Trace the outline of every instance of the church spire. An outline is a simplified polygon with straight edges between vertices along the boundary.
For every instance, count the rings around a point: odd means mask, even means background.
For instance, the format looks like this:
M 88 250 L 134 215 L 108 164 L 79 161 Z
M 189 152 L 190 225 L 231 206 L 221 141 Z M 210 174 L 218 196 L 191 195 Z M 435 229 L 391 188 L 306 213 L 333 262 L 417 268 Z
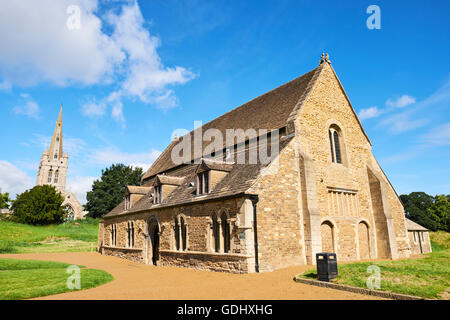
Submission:
M 62 103 L 61 106 L 57 122 L 56 123 L 54 133 L 52 137 L 52 138 L 49 151 L 49 155 L 50 159 L 59 159 L 63 157 L 63 144 L 62 129 L 63 125 L 62 116 Z

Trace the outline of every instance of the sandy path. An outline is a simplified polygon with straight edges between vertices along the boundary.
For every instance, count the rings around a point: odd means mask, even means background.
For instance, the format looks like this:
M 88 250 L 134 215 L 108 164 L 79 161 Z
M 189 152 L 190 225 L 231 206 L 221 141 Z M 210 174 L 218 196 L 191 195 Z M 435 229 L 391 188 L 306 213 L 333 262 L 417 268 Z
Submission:
M 297 300 L 320 299 L 379 299 L 375 297 L 297 283 L 292 280 L 293 276 L 310 268 L 305 266 L 285 268 L 274 272 L 255 274 L 232 274 L 171 267 L 157 267 L 135 263 L 130 261 L 108 256 L 103 256 L 94 252 L 75 252 L 71 253 L 14 254 L 1 254 L 0 258 L 33 259 L 38 260 L 57 261 L 82 265 L 91 268 L 105 270 L 114 276 L 115 280 L 107 284 L 91 289 L 43 297 L 39 299 L 171 299 L 175 300 L 200 299 L 227 299 L 232 300 L 241 299 L 245 300 L 250 299 L 282 299 Z

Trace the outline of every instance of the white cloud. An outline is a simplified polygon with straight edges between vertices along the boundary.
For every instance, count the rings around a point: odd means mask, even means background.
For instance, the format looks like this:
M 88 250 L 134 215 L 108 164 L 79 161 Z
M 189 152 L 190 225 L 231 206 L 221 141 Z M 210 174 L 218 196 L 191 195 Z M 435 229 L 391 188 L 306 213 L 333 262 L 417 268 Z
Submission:
M 358 114 L 359 119 L 362 121 L 372 118 L 377 117 L 383 113 L 382 111 L 377 108 L 379 107 L 371 107 L 369 108 L 360 110 L 360 111 Z
M 98 102 L 92 101 L 84 104 L 81 109 L 83 114 L 90 117 L 99 117 L 105 114 L 107 107 L 112 107 L 111 116 L 123 126 L 125 122 L 122 99 L 127 98 L 138 99 L 144 103 L 154 105 L 162 109 L 169 109 L 178 105 L 178 100 L 171 86 L 184 84 L 194 78 L 195 74 L 183 67 L 178 66 L 168 67 L 163 64 L 157 52 L 160 41 L 144 27 L 144 19 L 136 1 L 129 1 L 121 7 L 120 13 L 107 12 L 100 20 L 97 0 L 62 0 L 58 1 L 44 0 L 38 2 L 33 0 L 2 2 L 0 13 L 0 42 L 2 46 L 0 53 L 0 89 L 9 89 L 12 85 L 29 86 L 44 82 L 65 86 L 73 84 L 92 85 L 114 84 L 112 93 Z M 78 6 L 80 10 L 80 28 L 69 28 L 67 24 L 73 17 L 73 13 L 67 12 L 69 6 Z M 103 31 L 109 29 L 109 34 Z
M 422 141 L 427 144 L 429 145 L 436 146 L 445 146 L 450 145 L 450 122 L 446 123 L 432 129 L 428 132 L 423 135 L 422 137 Z
M 7 84 L 24 86 L 36 84 L 43 81 L 63 86 L 73 83 L 79 83 L 87 85 L 110 82 L 116 67 L 125 57 L 124 53 L 113 40 L 102 31 L 102 21 L 96 16 L 97 0 L 43 0 L 38 2 L 33 0 L 22 1 L 2 1 L 2 10 L 0 10 L 0 42 L 2 46 L 0 53 L 0 76 Z M 66 12 L 70 5 L 77 5 L 81 11 L 80 29 L 71 29 L 67 28 L 67 20 L 72 16 Z
M 99 117 L 104 115 L 107 107 L 104 102 L 98 103 L 95 101 L 89 101 L 85 103 L 82 106 L 81 110 L 84 115 L 90 117 Z
M 143 167 L 145 171 L 156 159 L 161 153 L 161 151 L 153 149 L 151 152 L 135 153 L 127 153 L 119 151 L 117 148 L 108 148 L 101 150 L 95 150 L 87 156 L 92 163 L 94 163 L 98 165 L 109 166 L 113 164 L 122 163 L 126 165 L 138 166 Z
M 66 189 L 67 190 L 74 193 L 81 204 L 85 204 L 86 202 L 86 194 L 87 192 L 92 190 L 92 185 L 94 181 L 94 180 L 98 179 L 98 177 L 86 176 L 77 176 L 73 177 L 69 177 L 67 178 Z
M 0 186 L 1 192 L 8 192 L 12 198 L 15 198 L 15 194 L 19 194 L 32 187 L 33 187 L 33 183 L 32 179 L 26 173 L 22 171 L 14 165 L 7 161 L 0 160 Z
M 381 124 L 389 128 L 390 131 L 394 133 L 399 133 L 415 129 L 423 126 L 429 122 L 429 120 L 425 118 L 414 118 L 413 120 L 409 113 L 399 113 L 391 116 L 383 120 Z
M 33 100 L 30 95 L 23 93 L 25 94 L 21 94 L 22 100 L 23 98 L 23 103 L 20 105 L 13 107 L 13 111 L 15 114 L 28 116 L 28 117 L 37 119 L 38 117 L 39 119 L 40 108 L 36 101 Z
M 402 96 L 398 98 L 395 100 L 389 99 L 386 101 L 386 105 L 391 107 L 395 107 L 402 108 L 411 104 L 413 104 L 416 102 L 415 98 L 408 95 L 402 95 Z

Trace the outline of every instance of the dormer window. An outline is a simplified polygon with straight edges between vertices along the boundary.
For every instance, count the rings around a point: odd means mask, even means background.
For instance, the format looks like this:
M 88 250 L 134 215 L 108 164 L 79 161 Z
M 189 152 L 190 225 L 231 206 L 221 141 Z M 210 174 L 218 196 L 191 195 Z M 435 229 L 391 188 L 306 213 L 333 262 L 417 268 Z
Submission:
M 197 194 L 205 194 L 209 193 L 209 171 L 205 171 L 197 174 L 197 184 L 198 186 L 197 190 Z
M 154 186 L 154 191 L 153 202 L 154 204 L 158 204 L 162 202 L 162 185 L 158 185 Z
M 126 196 L 125 199 L 125 210 L 127 210 L 131 208 L 131 196 L 130 194 Z

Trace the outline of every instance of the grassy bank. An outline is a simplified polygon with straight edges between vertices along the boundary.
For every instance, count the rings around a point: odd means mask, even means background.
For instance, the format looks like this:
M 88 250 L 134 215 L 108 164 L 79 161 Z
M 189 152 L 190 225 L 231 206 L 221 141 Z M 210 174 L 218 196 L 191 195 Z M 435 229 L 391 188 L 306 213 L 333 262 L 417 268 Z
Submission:
M 57 225 L 43 226 L 34 226 L 6 221 L 0 221 L 0 253 L 34 253 L 84 251 L 89 251 L 96 248 L 98 231 L 98 220 L 91 219 L 86 221 L 80 220 L 80 221 Z
M 433 252 L 421 258 L 392 261 L 384 261 L 362 262 L 339 264 L 338 268 L 339 276 L 332 282 L 364 288 L 367 288 L 367 279 L 371 274 L 367 273 L 367 268 L 372 265 L 380 267 L 381 285 L 380 290 L 418 296 L 425 298 L 442 299 L 449 299 L 450 295 L 450 234 L 445 232 L 433 232 L 431 235 Z M 306 278 L 317 278 L 316 269 L 305 272 L 302 276 Z
M 108 273 L 104 271 L 94 269 L 90 269 L 80 266 L 80 289 L 69 289 L 67 285 L 67 281 L 71 274 L 67 273 L 67 269 L 70 265 L 65 263 L 42 261 L 26 260 L 6 259 L 0 258 L 0 300 L 13 300 L 26 299 L 78 290 L 88 289 L 112 281 L 113 277 Z

